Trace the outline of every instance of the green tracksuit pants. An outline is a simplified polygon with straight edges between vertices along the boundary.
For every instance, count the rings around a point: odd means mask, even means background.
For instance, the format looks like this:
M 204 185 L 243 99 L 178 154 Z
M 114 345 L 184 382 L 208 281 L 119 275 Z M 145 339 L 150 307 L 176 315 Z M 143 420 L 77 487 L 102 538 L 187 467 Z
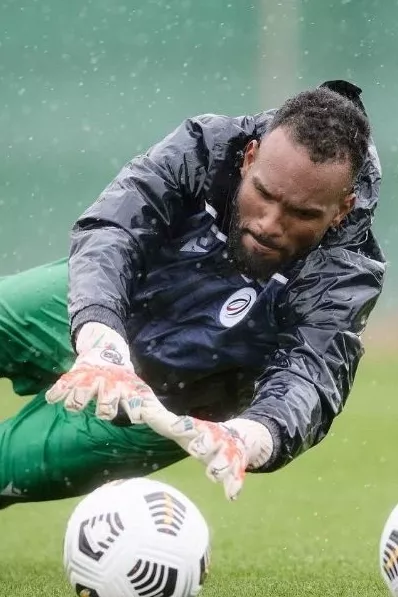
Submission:
M 67 314 L 67 260 L 53 263 L 0 279 L 0 376 L 11 379 L 15 393 L 22 395 L 37 395 L 13 417 L 0 421 L 0 508 L 20 500 L 36 501 L 49 500 L 81 495 L 110 479 L 144 475 L 180 460 L 186 455 L 176 444 L 156 434 L 146 426 L 118 427 L 95 418 L 93 403 L 82 413 L 67 413 L 62 404 L 48 405 L 45 400 L 45 391 L 73 364 L 74 356 L 70 343 Z

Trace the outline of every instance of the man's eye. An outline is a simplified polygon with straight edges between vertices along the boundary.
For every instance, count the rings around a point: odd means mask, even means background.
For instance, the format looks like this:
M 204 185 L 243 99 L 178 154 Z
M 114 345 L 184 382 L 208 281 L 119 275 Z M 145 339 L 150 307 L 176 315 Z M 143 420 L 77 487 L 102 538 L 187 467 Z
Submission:
M 264 192 L 264 190 L 259 188 L 255 186 L 255 190 L 256 189 L 258 193 L 263 199 L 268 200 L 270 197 L 268 193 Z
M 312 220 L 317 218 L 317 214 L 313 213 L 313 212 L 298 210 L 294 210 L 294 215 L 295 215 L 299 218 L 305 220 Z

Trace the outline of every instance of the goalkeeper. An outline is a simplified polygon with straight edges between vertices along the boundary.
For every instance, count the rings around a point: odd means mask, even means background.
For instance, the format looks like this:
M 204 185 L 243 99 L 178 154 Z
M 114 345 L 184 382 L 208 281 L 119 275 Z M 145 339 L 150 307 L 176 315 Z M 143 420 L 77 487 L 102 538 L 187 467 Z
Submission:
M 322 440 L 348 397 L 362 352 L 360 336 L 382 289 L 385 262 L 370 228 L 379 193 L 380 167 L 358 88 L 344 81 L 332 81 L 289 99 L 280 109 L 238 118 L 210 115 L 189 119 L 145 154 L 130 161 L 73 227 L 69 259 L 0 280 L 0 374 L 11 379 L 16 392 L 22 395 L 38 394 L 15 416 L 0 423 L 0 508 L 14 502 L 56 499 L 82 494 L 113 478 L 143 475 L 176 462 L 188 453 L 204 463 L 208 477 L 223 484 L 227 498 L 236 499 L 247 471 L 268 472 L 279 469 Z

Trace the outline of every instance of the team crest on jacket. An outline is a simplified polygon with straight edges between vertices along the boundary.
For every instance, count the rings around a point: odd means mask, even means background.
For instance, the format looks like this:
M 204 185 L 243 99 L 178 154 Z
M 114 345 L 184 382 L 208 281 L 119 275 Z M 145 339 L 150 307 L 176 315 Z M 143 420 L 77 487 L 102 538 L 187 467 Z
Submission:
M 222 325 L 227 328 L 232 327 L 242 320 L 250 310 L 256 301 L 257 293 L 255 289 L 250 287 L 246 287 L 238 290 L 227 299 L 221 309 L 219 318 Z

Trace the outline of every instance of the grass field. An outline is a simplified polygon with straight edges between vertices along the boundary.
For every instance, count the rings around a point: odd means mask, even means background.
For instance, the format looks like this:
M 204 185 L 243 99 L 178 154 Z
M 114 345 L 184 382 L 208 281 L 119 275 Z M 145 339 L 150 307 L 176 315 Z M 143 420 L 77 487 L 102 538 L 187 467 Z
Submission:
M 336 422 L 330 435 L 322 445 L 309 452 L 284 470 L 274 474 L 250 477 L 238 502 L 230 504 L 224 500 L 221 488 L 206 481 L 199 463 L 187 461 L 155 475 L 187 493 L 200 507 L 211 527 L 213 547 L 211 571 L 202 597 L 293 597 L 376 597 L 388 594 L 380 578 L 378 568 L 378 542 L 385 519 L 398 499 L 398 477 L 396 463 L 398 404 L 398 367 L 392 358 L 386 360 L 374 355 L 363 359 L 355 388 L 345 412 Z M 77 501 L 69 501 L 17 506 L 0 513 L 0 596 L 12 595 L 33 597 L 74 595 L 63 578 L 61 562 L 62 538 L 67 519 Z M 18 404 L 3 384 L 1 416 Z

